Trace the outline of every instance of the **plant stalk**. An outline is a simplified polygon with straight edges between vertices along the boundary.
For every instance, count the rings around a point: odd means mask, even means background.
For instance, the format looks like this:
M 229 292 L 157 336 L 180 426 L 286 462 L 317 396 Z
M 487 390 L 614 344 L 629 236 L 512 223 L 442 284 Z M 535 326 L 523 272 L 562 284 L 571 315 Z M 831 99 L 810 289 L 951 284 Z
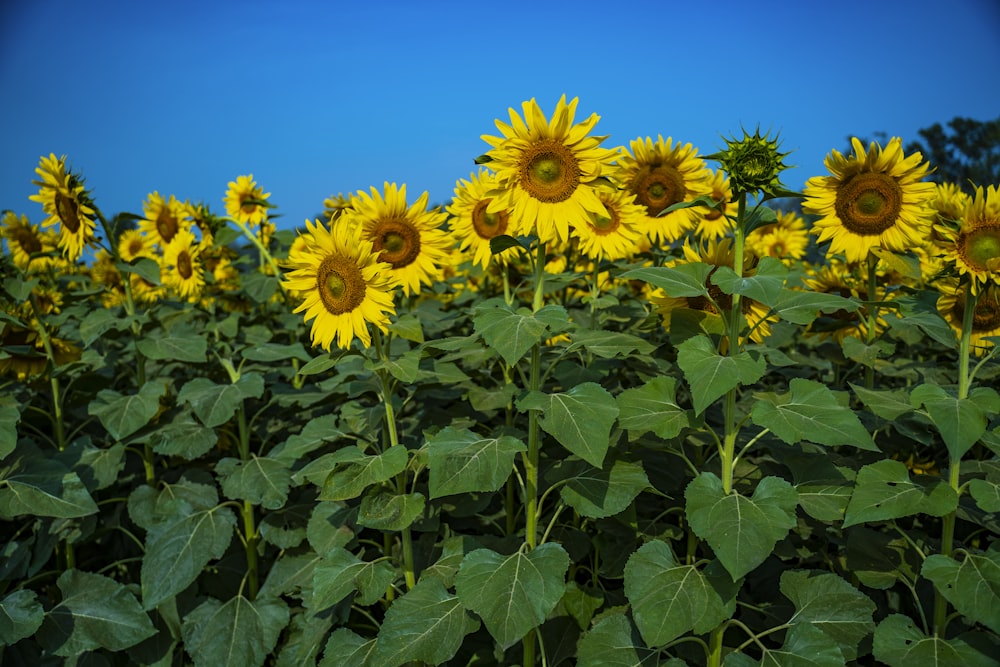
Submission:
M 735 457 L 735 448 L 738 431 L 736 423 L 736 408 L 737 386 L 726 392 L 724 407 L 724 429 L 723 447 L 720 453 L 721 479 L 724 493 L 728 495 L 733 489 Z M 745 240 L 745 224 L 747 200 L 747 193 L 740 193 L 738 202 L 737 219 L 734 228 L 734 249 L 733 270 L 738 277 L 742 277 L 743 271 Z M 731 300 L 731 307 L 727 319 L 728 355 L 732 357 L 738 355 L 741 349 L 740 333 L 742 328 L 740 294 L 734 293 Z

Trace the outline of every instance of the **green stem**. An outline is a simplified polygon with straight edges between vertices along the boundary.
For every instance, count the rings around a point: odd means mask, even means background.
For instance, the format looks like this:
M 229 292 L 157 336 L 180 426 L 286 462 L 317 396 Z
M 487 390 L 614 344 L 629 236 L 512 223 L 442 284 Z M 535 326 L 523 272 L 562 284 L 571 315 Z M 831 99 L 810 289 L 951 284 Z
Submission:
M 242 505 L 241 512 L 243 524 L 245 551 L 247 563 L 247 579 L 249 590 L 249 600 L 254 601 L 259 591 L 259 569 L 257 548 L 259 543 L 259 537 L 255 521 L 255 514 L 254 507 L 249 500 L 244 500 Z M 237 411 L 239 438 L 238 444 L 241 461 L 247 462 L 250 458 L 249 430 L 245 412 L 242 404 Z
M 867 345 L 871 346 L 875 343 L 878 312 L 878 308 L 874 303 L 877 299 L 877 275 L 876 271 L 879 258 L 873 253 L 869 252 L 867 259 L 868 270 L 867 281 L 867 300 L 869 304 L 867 308 Z M 869 365 L 865 367 L 865 387 L 870 390 L 874 388 L 874 367 Z
M 724 494 L 732 493 L 735 457 L 735 447 L 738 431 L 736 420 L 736 408 L 737 388 L 734 387 L 726 392 L 724 407 L 724 430 L 723 446 L 720 452 L 721 478 Z M 739 278 L 743 275 L 743 270 L 745 239 L 744 224 L 746 215 L 747 197 L 746 193 L 741 193 L 738 201 L 737 218 L 734 227 L 734 251 L 733 270 Z M 732 357 L 740 352 L 740 334 L 742 328 L 740 294 L 732 294 L 732 304 L 727 319 L 728 354 Z
M 724 622 L 711 631 L 709 638 L 708 644 L 707 667 L 719 667 L 722 663 L 723 637 L 727 624 Z

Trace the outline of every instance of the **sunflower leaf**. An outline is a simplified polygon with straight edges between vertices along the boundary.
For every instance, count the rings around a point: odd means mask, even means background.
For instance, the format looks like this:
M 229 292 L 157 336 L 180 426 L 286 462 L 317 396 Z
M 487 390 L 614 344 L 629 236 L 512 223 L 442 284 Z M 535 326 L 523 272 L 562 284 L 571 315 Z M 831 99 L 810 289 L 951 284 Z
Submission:
M 657 651 L 646 647 L 638 632 L 624 613 L 615 613 L 603 617 L 591 626 L 578 642 L 578 667 L 620 666 L 625 667 L 652 667 L 660 664 Z
M 121 441 L 147 425 L 160 408 L 160 398 L 165 393 L 166 385 L 161 380 L 152 380 L 143 385 L 137 394 L 124 396 L 110 389 L 101 390 L 88 406 L 88 414 L 97 417 L 108 432 L 116 441 Z
M 239 667 L 263 665 L 278 641 L 280 634 L 289 621 L 289 611 L 285 602 L 277 598 L 261 598 L 254 601 L 247 600 L 240 594 L 223 603 L 211 597 L 184 617 L 183 630 L 184 647 L 191 656 L 195 664 L 217 667 Z
M 153 360 L 163 360 L 184 362 L 201 363 L 206 361 L 207 347 L 207 341 L 204 336 L 191 334 L 187 335 L 170 336 L 163 338 L 143 338 L 137 341 L 136 349 L 146 357 Z
M 130 262 L 119 262 L 115 265 L 118 270 L 123 273 L 134 273 L 145 281 L 154 285 L 160 285 L 161 281 L 161 271 L 159 263 L 153 259 L 146 257 L 141 257 L 135 259 Z
M 635 436 L 651 431 L 661 438 L 668 439 L 676 437 L 684 428 L 690 425 L 693 417 L 691 410 L 681 407 L 676 400 L 676 381 L 673 377 L 662 375 L 654 378 L 641 387 L 627 389 L 621 392 L 616 399 L 619 410 L 618 424 Z
M 651 486 L 648 478 L 640 463 L 621 460 L 606 463 L 603 469 L 596 468 L 583 461 L 570 459 L 558 462 L 547 474 L 546 478 L 553 482 L 561 482 L 560 496 L 565 503 L 575 509 L 580 515 L 590 518 L 603 518 L 615 515 L 626 509 L 640 493 Z
M 957 493 L 944 480 L 937 478 L 926 480 L 921 475 L 912 480 L 904 463 L 889 458 L 862 467 L 857 475 L 854 491 L 846 509 L 843 526 L 847 527 L 867 522 L 889 520 L 922 513 L 934 516 L 942 516 L 956 509 L 958 501 Z
M 953 396 L 936 384 L 923 384 L 914 388 L 910 394 L 911 404 L 915 407 L 924 406 L 931 420 L 943 439 L 952 460 L 958 460 L 980 439 L 987 429 L 987 411 L 995 412 L 995 401 L 990 399 L 997 395 L 987 388 L 981 388 L 993 393 L 992 397 L 987 394 L 979 394 L 982 398 L 978 400 L 974 397 L 960 398 Z
M 956 665 L 967 667 L 996 667 L 996 659 L 982 653 L 960 637 L 946 639 L 936 636 L 927 636 L 917 627 L 912 619 L 902 614 L 891 614 L 881 622 L 875 630 L 872 649 L 874 658 L 890 667 L 909 667 L 916 665 L 931 667 L 946 667 Z
M 719 354 L 712 342 L 707 336 L 699 335 L 688 339 L 677 346 L 678 350 L 677 363 L 681 368 L 690 387 L 696 415 L 700 414 L 714 401 L 730 390 L 741 384 L 752 384 L 762 377 L 766 369 L 766 361 L 761 355 L 756 358 L 746 351 L 730 356 Z
M 708 277 L 716 267 L 705 263 L 697 262 L 691 262 L 674 267 L 649 267 L 630 270 L 623 273 L 620 278 L 628 280 L 638 280 L 646 282 L 665 291 L 668 296 L 676 298 L 702 296 L 706 298 L 709 294 L 707 284 Z
M 483 438 L 464 428 L 457 428 L 449 426 L 439 432 L 428 440 L 429 493 L 432 499 L 450 495 L 471 492 L 490 492 L 499 490 L 509 477 L 512 471 L 516 454 L 526 450 L 524 443 L 510 435 L 496 438 Z
M 539 392 L 530 392 L 515 403 L 520 411 L 540 410 L 542 415 L 539 423 L 542 429 L 551 435 L 567 449 L 597 468 L 601 468 L 610 443 L 610 431 L 619 413 L 619 408 L 610 393 L 598 384 L 585 381 L 566 392 L 550 394 Z
M 753 275 L 739 276 L 730 267 L 722 266 L 711 274 L 711 282 L 727 294 L 738 294 L 770 307 L 778 298 L 782 291 L 787 276 L 788 270 L 780 260 L 770 257 L 763 257 Z
M 793 445 L 804 440 L 829 446 L 848 445 L 871 451 L 879 451 L 871 436 L 864 427 L 854 411 L 837 400 L 837 396 L 822 383 L 802 378 L 793 378 L 790 382 L 790 393 L 779 396 L 764 393 L 758 396 L 751 412 L 752 421 L 759 426 L 768 428 L 786 443 Z
M 488 346 L 499 354 L 510 367 L 516 365 L 533 345 L 539 343 L 547 325 L 535 318 L 527 308 L 521 308 L 515 312 L 506 304 L 492 307 L 479 307 L 474 310 L 473 317 L 474 329 L 483 339 Z
M 961 562 L 951 557 L 939 554 L 929 556 L 924 562 L 920 574 L 933 582 L 937 591 L 954 606 L 956 610 L 973 622 L 981 623 L 995 632 L 1000 633 L 1000 550 L 994 548 L 982 554 L 967 554 Z
M 834 313 L 842 310 L 848 313 L 856 311 L 860 305 L 858 301 L 832 294 L 817 292 L 802 291 L 784 288 L 779 294 L 771 306 L 775 313 L 785 320 L 794 324 L 805 325 L 811 324 L 821 313 Z

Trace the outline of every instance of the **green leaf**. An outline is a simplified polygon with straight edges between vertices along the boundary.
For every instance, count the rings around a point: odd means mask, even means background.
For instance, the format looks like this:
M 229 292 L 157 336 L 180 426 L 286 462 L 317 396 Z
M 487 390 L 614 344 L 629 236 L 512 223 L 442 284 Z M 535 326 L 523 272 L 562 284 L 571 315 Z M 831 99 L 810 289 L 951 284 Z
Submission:
M 691 388 L 692 398 L 696 414 L 700 414 L 714 401 L 741 384 L 748 385 L 754 383 L 761 378 L 766 370 L 766 362 L 763 357 L 754 358 L 746 351 L 733 356 L 726 356 L 719 354 L 712 342 L 707 336 L 699 335 L 686 340 L 678 346 L 677 364 L 684 372 L 686 380 Z
M 405 470 L 409 459 L 407 449 L 402 446 L 389 447 L 383 454 L 367 456 L 356 447 L 351 447 L 340 450 L 336 453 L 343 456 L 343 463 L 339 462 L 325 480 L 319 500 L 347 500 L 360 496 L 368 487 L 387 481 Z
M 394 321 L 388 325 L 389 331 L 396 336 L 417 343 L 423 343 L 425 339 L 424 336 L 420 318 L 414 313 L 407 313 L 401 315 Z
M 605 455 L 610 445 L 610 432 L 619 412 L 618 406 L 609 392 L 595 382 L 584 382 L 563 393 L 546 394 L 539 392 L 531 392 L 515 403 L 520 411 L 535 409 L 543 412 L 539 422 L 542 429 L 551 435 L 567 449 L 597 468 L 602 467 Z
M 131 324 L 132 319 L 123 317 L 112 309 L 101 308 L 90 312 L 81 321 L 79 327 L 79 333 L 84 345 L 89 346 L 109 330 L 121 331 L 127 329 Z
M 384 596 L 388 587 L 395 578 L 395 569 L 387 560 L 363 561 L 345 549 L 338 547 L 331 550 L 315 567 L 313 574 L 313 611 L 317 612 L 337 604 L 350 594 L 356 591 L 360 592 L 359 603 L 366 606 L 373 604 Z
M 875 367 L 876 359 L 890 357 L 895 349 L 895 343 L 885 340 L 877 340 L 869 345 L 852 336 L 846 336 L 841 342 L 841 347 L 845 357 L 867 367 Z
M 980 555 L 968 553 L 961 562 L 947 556 L 939 554 L 931 555 L 925 560 L 921 570 L 921 575 L 932 581 L 937 591 L 954 606 L 956 610 L 973 622 L 981 623 L 995 632 L 1000 633 L 1000 551 L 993 549 Z
M 876 415 L 886 420 L 893 421 L 904 414 L 912 412 L 914 408 L 910 402 L 908 391 L 902 389 L 896 390 L 874 390 L 850 383 L 851 388 L 868 408 Z
M 316 502 L 307 524 L 307 540 L 315 552 L 323 556 L 333 549 L 344 546 L 354 538 L 354 531 L 347 525 L 348 518 L 354 510 L 343 506 L 340 502 Z
M 411 661 L 418 661 L 433 665 L 439 665 L 451 659 L 458 652 L 465 636 L 479 628 L 479 622 L 469 614 L 456 596 L 449 594 L 440 580 L 432 578 L 418 582 L 416 586 L 394 602 L 386 613 L 380 628 L 372 663 L 387 667 L 396 667 Z
M 68 518 L 84 517 L 96 513 L 98 508 L 79 476 L 59 461 L 44 458 L 43 454 L 33 447 L 20 446 L 0 467 L 0 519 L 9 520 L 22 515 Z
M 20 420 L 20 411 L 16 403 L 6 398 L 0 399 L 0 462 L 15 449 L 17 441 L 17 426 Z
M 842 521 L 845 514 L 847 505 L 853 492 L 853 485 L 844 478 L 825 480 L 809 480 L 795 484 L 799 504 L 808 515 L 818 520 L 827 522 Z
M 604 617 L 590 628 L 582 637 L 578 645 L 578 667 L 655 667 L 659 664 L 657 651 L 646 648 L 626 615 L 620 613 L 616 613 Z
M 327 443 L 346 436 L 337 426 L 337 414 L 327 414 L 312 419 L 305 424 L 300 432 L 291 436 L 268 452 L 267 457 L 281 461 L 290 466 L 297 461 L 304 458 Z
M 159 263 L 155 260 L 147 257 L 142 257 L 128 262 L 120 262 L 116 263 L 116 268 L 123 273 L 134 273 L 147 282 L 156 285 L 161 285 L 161 271 Z
M 529 249 L 516 238 L 509 235 L 500 235 L 490 238 L 489 242 L 492 255 L 499 254 L 508 249 L 513 248 L 519 248 L 519 252 L 527 252 Z M 478 161 L 482 158 L 477 158 L 476 164 L 485 164 L 491 160 Z
M 899 614 L 892 614 L 883 620 L 874 631 L 873 654 L 875 658 L 891 667 L 913 667 L 917 665 L 921 667 L 996 667 L 996 660 L 978 651 L 959 637 L 948 639 L 924 635 L 909 617 Z
M 571 560 L 563 547 L 556 543 L 546 543 L 527 553 L 518 552 L 506 557 L 489 549 L 479 549 L 465 555 L 455 580 L 456 592 L 463 605 L 480 616 L 490 633 L 503 650 L 518 642 L 525 634 L 543 623 L 565 592 L 565 576 Z
M 721 480 L 712 473 L 703 472 L 690 483 L 685 491 L 686 509 L 691 527 L 697 536 L 708 542 L 734 581 L 759 566 L 772 552 L 777 542 L 796 526 L 795 510 L 797 503 L 796 490 L 786 481 L 777 477 L 764 477 L 759 483 L 751 499 L 736 493 L 724 494 Z
M 184 617 L 183 632 L 184 647 L 197 665 L 210 665 L 214 667 L 258 667 L 264 664 L 268 656 L 276 645 L 281 632 L 289 622 L 289 612 L 285 603 L 279 599 L 269 598 L 249 601 L 240 594 L 223 603 L 215 599 L 208 599 Z
M 246 398 L 258 398 L 263 395 L 264 387 L 263 376 L 256 373 L 248 373 L 241 376 L 237 382 L 229 385 L 219 385 L 207 378 L 200 377 L 187 382 L 178 393 L 177 402 L 190 404 L 198 417 L 206 427 L 212 428 L 223 425 L 230 420 Z
M 247 360 L 270 363 L 295 359 L 306 362 L 314 361 L 312 357 L 300 342 L 285 344 L 267 342 L 243 349 L 241 353 L 242 357 Z
M 204 426 L 193 419 L 189 413 L 185 414 L 162 426 L 150 435 L 149 441 L 155 452 L 165 456 L 177 456 L 188 461 L 193 461 L 208 453 L 218 442 L 218 434 L 214 429 Z
M 337 365 L 342 358 L 342 354 L 331 354 L 327 353 L 314 358 L 303 366 L 297 371 L 298 375 L 305 376 L 321 373 Z
M 794 444 L 804 440 L 829 446 L 848 445 L 871 451 L 879 451 L 869 434 L 853 411 L 838 401 L 836 394 L 819 382 L 802 378 L 792 378 L 789 384 L 790 393 L 779 396 L 764 394 L 758 396 L 751 413 L 752 421 L 759 426 L 768 428 L 785 443 Z
M 968 487 L 971 495 L 981 510 L 985 512 L 994 513 L 1000 512 L 1000 484 L 987 480 L 977 479 L 969 480 Z
M 701 296 L 706 298 L 709 294 L 707 283 L 709 276 L 716 267 L 705 263 L 697 262 L 690 262 L 673 267 L 648 267 L 630 270 L 621 274 L 620 279 L 643 281 L 664 290 L 668 296 L 676 298 Z
M 62 573 L 56 582 L 62 594 L 62 600 L 47 613 L 38 635 L 39 641 L 47 652 L 64 657 L 73 657 L 101 647 L 111 651 L 120 651 L 135 645 L 156 633 L 154 626 L 133 595 L 125 586 L 103 575 L 71 569 Z
M 0 600 L 0 646 L 11 645 L 34 634 L 41 625 L 45 616 L 45 612 L 34 591 L 29 589 L 18 589 Z
M 855 300 L 849 299 L 836 295 L 817 292 L 783 289 L 771 306 L 780 318 L 793 324 L 810 325 L 821 313 L 835 313 L 842 310 L 848 313 L 856 311 L 860 304 Z
M 234 531 L 236 520 L 230 508 L 221 506 L 195 511 L 184 511 L 184 506 L 178 506 L 176 515 L 169 519 L 155 523 L 147 533 L 145 553 L 140 574 L 144 609 L 151 609 L 184 589 L 196 579 L 211 560 L 221 558 L 230 544 Z
M 514 366 L 534 344 L 539 343 L 546 328 L 546 324 L 535 318 L 527 308 L 521 308 L 515 313 L 508 305 L 489 307 L 477 307 L 473 313 L 474 330 L 480 335 L 489 347 L 497 352 L 509 366 Z
M 429 492 L 432 499 L 444 496 L 469 492 L 493 492 L 501 488 L 511 474 L 516 453 L 526 451 L 526 446 L 518 439 L 507 435 L 496 438 L 482 438 L 468 429 L 449 426 L 443 429 L 427 441 L 429 476 Z
M 631 604 L 633 617 L 644 641 L 650 647 L 662 646 L 687 633 L 705 634 L 730 616 L 735 607 L 723 600 L 707 578 L 694 565 L 682 565 L 677 562 L 669 546 L 661 541 L 649 541 L 631 555 L 625 568 L 624 590 Z
M 843 527 L 874 521 L 889 520 L 922 513 L 934 516 L 942 516 L 956 509 L 958 501 L 957 493 L 941 478 L 927 479 L 919 475 L 912 481 L 904 462 L 887 459 L 862 467 L 857 475 L 855 488 L 847 507 Z
M 229 457 L 221 459 L 216 465 L 215 471 L 220 480 L 222 490 L 226 497 L 239 500 L 245 500 L 269 510 L 277 510 L 284 506 L 287 500 L 292 473 L 286 464 L 276 459 L 251 455 L 250 459 L 243 461 Z
M 726 294 L 739 294 L 744 297 L 754 300 L 766 306 L 771 306 L 778 298 L 782 290 L 788 270 L 780 260 L 770 257 L 763 257 L 752 275 L 738 276 L 730 267 L 720 266 L 711 276 L 711 282 L 716 285 Z
M 960 399 L 949 394 L 940 386 L 933 384 L 923 384 L 914 388 L 910 395 L 911 404 L 915 407 L 923 405 L 932 421 L 942 437 L 952 460 L 958 460 L 983 436 L 987 428 L 987 418 L 982 405 L 989 407 L 991 402 L 986 394 L 982 402 L 969 398 Z
M 390 531 L 399 531 L 408 527 L 423 514 L 425 506 L 425 498 L 421 493 L 399 494 L 385 489 L 373 488 L 368 490 L 362 499 L 358 513 L 357 523 L 368 528 Z
M 243 272 L 241 285 L 245 293 L 256 303 L 263 304 L 267 302 L 278 292 L 279 282 L 276 277 L 267 275 L 256 271 Z
M 765 648 L 759 664 L 762 667 L 843 667 L 846 663 L 845 658 L 835 641 L 818 629 L 810 625 L 794 625 L 787 633 L 782 647 L 778 649 Z M 727 658 L 725 665 L 729 667 L 731 661 Z
M 370 667 L 372 655 L 376 649 L 377 639 L 366 640 L 347 628 L 338 628 L 331 635 L 327 642 L 319 667 Z
M 206 362 L 207 342 L 205 337 L 198 335 L 181 335 L 162 338 L 153 338 L 145 337 L 137 341 L 136 346 L 139 352 L 149 359 L 197 363 Z
M 685 428 L 691 424 L 692 413 L 679 405 L 676 400 L 676 381 L 673 377 L 662 375 L 654 378 L 641 387 L 627 389 L 621 392 L 616 399 L 619 410 L 618 422 L 621 427 L 634 435 L 640 435 L 646 432 L 652 432 L 661 438 L 668 439 L 676 437 Z
M 582 348 L 596 356 L 607 359 L 621 357 L 626 357 L 634 353 L 645 355 L 651 354 L 655 348 L 651 343 L 639 337 L 620 332 L 597 330 L 580 330 L 572 334 L 570 344 L 566 351 L 572 351 Z
M 788 622 L 793 626 L 800 624 L 808 624 L 821 630 L 836 641 L 847 661 L 858 658 L 857 645 L 876 628 L 872 617 L 877 607 L 870 599 L 839 576 L 830 573 L 797 571 L 784 571 L 780 579 L 780 591 L 795 604 L 796 611 Z
M 620 460 L 606 463 L 604 469 L 598 469 L 583 461 L 570 459 L 558 462 L 545 476 L 553 482 L 563 482 L 560 491 L 560 496 L 565 503 L 573 508 L 581 515 L 590 518 L 603 518 L 615 515 L 625 510 L 640 493 L 651 486 L 641 464 Z
M 112 390 L 105 389 L 98 392 L 96 398 L 88 406 L 88 414 L 98 417 L 107 432 L 117 441 L 121 441 L 148 424 L 160 409 L 159 398 L 165 394 L 166 384 L 160 380 L 152 380 L 144 384 L 137 394 L 124 396 Z

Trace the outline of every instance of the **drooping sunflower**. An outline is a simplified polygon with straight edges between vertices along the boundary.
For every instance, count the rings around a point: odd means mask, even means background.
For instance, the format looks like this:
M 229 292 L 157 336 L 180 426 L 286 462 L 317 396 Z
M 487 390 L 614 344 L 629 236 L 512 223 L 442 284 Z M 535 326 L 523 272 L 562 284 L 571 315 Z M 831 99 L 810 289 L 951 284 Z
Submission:
M 588 213 L 586 223 L 575 225 L 572 229 L 572 235 L 578 240 L 580 252 L 589 259 L 599 261 L 603 259 L 612 260 L 624 259 L 638 252 L 641 248 L 640 240 L 644 237 L 643 228 L 645 216 L 645 208 L 635 202 L 635 195 L 626 191 L 609 187 L 598 187 L 598 194 L 609 215 L 607 216 L 596 213 Z
M 193 233 L 189 230 L 180 230 L 164 249 L 162 266 L 164 270 L 163 285 L 172 291 L 183 299 L 194 302 L 199 299 L 205 284 L 204 273 L 200 257 L 200 246 Z
M 944 255 L 947 262 L 953 264 L 959 276 L 969 276 L 974 294 L 978 293 L 984 285 L 1000 283 L 1000 191 L 992 184 L 984 191 L 981 186 L 977 188 L 974 197 L 966 203 L 958 226 L 951 224 L 940 224 L 936 228 L 943 238 Z
M 984 356 L 994 344 L 985 338 L 989 337 L 1000 337 L 1000 284 L 990 283 L 982 288 L 975 300 L 975 311 L 973 315 L 970 339 L 970 351 L 977 356 Z M 936 304 L 938 312 L 950 325 L 957 337 L 961 337 L 966 304 L 966 293 L 956 277 L 939 282 L 938 288 L 940 295 Z
M 616 177 L 628 191 L 636 194 L 636 201 L 646 209 L 646 232 L 655 244 L 671 243 L 695 227 L 699 214 L 694 207 L 679 209 L 665 214 L 661 213 L 672 205 L 691 200 L 698 196 L 711 194 L 711 171 L 703 158 L 699 157 L 698 150 L 690 144 L 674 144 L 671 136 L 664 140 L 661 135 L 655 142 L 649 137 L 636 139 L 630 142 L 630 150 L 624 148 Z
M 559 98 L 550 123 L 534 98 L 522 103 L 523 119 L 513 108 L 509 108 L 510 124 L 495 120 L 502 137 L 482 135 L 482 139 L 494 147 L 486 153 L 490 168 L 495 171 L 499 190 L 486 209 L 490 213 L 508 212 L 515 236 L 536 234 L 542 243 L 569 239 L 569 227 L 584 223 L 588 212 L 606 215 L 603 205 L 591 185 L 610 170 L 618 152 L 600 147 L 604 137 L 590 135 L 600 117 L 595 112 L 582 122 L 573 124 L 579 98 L 574 98 L 568 104 L 564 95 Z
M 726 235 L 732 230 L 733 224 L 729 217 L 735 218 L 737 214 L 738 204 L 734 201 L 729 179 L 722 170 L 710 171 L 711 177 L 707 184 L 709 194 L 713 200 L 722 203 L 718 208 L 696 207 L 689 209 L 695 214 L 697 221 L 695 232 L 699 239 L 705 240 L 721 238 Z
M 161 249 L 166 247 L 180 231 L 190 229 L 193 223 L 190 219 L 188 206 L 171 194 L 167 200 L 154 190 L 143 203 L 144 218 L 138 221 L 138 230 L 144 234 L 153 244 Z
M 47 158 L 42 156 L 39 166 L 35 170 L 42 180 L 32 182 L 40 187 L 38 194 L 29 196 L 30 200 L 41 203 L 44 211 L 49 217 L 41 223 L 43 227 L 59 225 L 59 237 L 58 246 L 68 261 L 75 261 L 81 257 L 84 248 L 94 239 L 95 226 L 94 217 L 96 215 L 82 180 L 77 174 L 66 171 L 65 156 L 57 158 L 53 153 Z
M 26 214 L 19 216 L 11 211 L 7 211 L 0 222 L 0 237 L 6 240 L 8 249 L 15 266 L 24 271 L 41 272 L 53 265 L 54 258 L 45 254 L 57 250 L 58 236 L 50 230 L 42 231 L 38 225 L 31 224 Z
M 49 360 L 46 352 L 44 339 L 33 329 L 25 328 L 4 322 L 0 324 L 0 346 L 4 351 L 0 356 L 0 375 L 12 375 L 22 382 L 33 376 L 42 374 L 48 366 Z M 53 353 L 53 362 L 57 367 L 81 359 L 82 350 L 71 342 L 49 334 L 48 341 Z
M 746 237 L 746 247 L 759 257 L 769 256 L 779 259 L 786 264 L 793 264 L 805 256 L 809 242 L 808 231 L 804 219 L 794 212 L 776 211 L 776 222 L 755 229 Z
M 379 260 L 380 253 L 369 240 L 364 239 L 358 226 L 335 223 L 329 230 L 318 220 L 314 223 L 306 222 L 309 241 L 307 247 L 290 251 L 286 264 L 291 268 L 283 283 L 288 290 L 303 295 L 304 299 L 294 312 L 305 312 L 305 322 L 312 320 L 311 342 L 328 351 L 335 338 L 339 348 L 347 349 L 357 337 L 365 348 L 371 345 L 370 323 L 385 332 L 395 309 L 392 292 L 398 283 L 390 264 Z
M 860 262 L 866 259 L 871 249 L 880 247 L 893 252 L 903 252 L 915 249 L 926 242 L 931 213 L 926 206 L 927 200 L 934 194 L 935 186 L 932 182 L 921 182 L 931 168 L 919 152 L 904 156 L 900 137 L 893 137 L 884 149 L 873 141 L 866 150 L 859 139 L 851 138 L 855 155 L 847 157 L 835 150 L 826 157 L 825 164 L 831 175 L 808 178 L 805 185 L 803 211 L 820 216 L 813 224 L 811 232 L 819 235 L 819 242 L 831 241 L 826 254 L 842 254 L 848 262 Z
M 441 268 L 449 259 L 453 242 L 441 227 L 448 214 L 438 209 L 427 210 L 429 194 L 425 191 L 411 206 L 406 203 L 406 186 L 385 182 L 382 194 L 373 186 L 370 194 L 360 191 L 354 196 L 352 209 L 344 214 L 333 226 L 344 224 L 360 227 L 362 239 L 371 243 L 380 260 L 387 263 L 406 295 L 419 293 L 422 285 L 430 285 L 441 277 Z
M 259 225 L 267 219 L 270 205 L 265 201 L 270 197 L 270 193 L 265 193 L 251 175 L 239 175 L 236 180 L 228 183 L 228 189 L 224 199 L 228 216 L 251 227 Z
M 473 173 L 469 180 L 459 179 L 454 191 L 455 195 L 445 211 L 450 215 L 450 231 L 455 239 L 460 252 L 468 252 L 472 257 L 472 262 L 485 270 L 492 260 L 502 265 L 517 255 L 517 248 L 509 248 L 493 256 L 490 244 L 491 238 L 511 233 L 509 212 L 505 210 L 490 212 L 488 208 L 493 198 L 492 193 L 498 189 L 496 174 L 481 168 L 478 173 Z

